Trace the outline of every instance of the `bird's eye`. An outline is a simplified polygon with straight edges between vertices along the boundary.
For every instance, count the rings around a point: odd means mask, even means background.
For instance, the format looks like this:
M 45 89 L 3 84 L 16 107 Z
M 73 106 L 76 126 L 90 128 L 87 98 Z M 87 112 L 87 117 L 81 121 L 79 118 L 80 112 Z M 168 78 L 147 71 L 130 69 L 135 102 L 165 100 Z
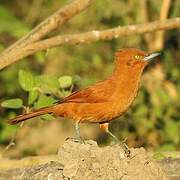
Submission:
M 143 56 L 136 55 L 133 57 L 137 60 L 142 60 L 143 58 Z

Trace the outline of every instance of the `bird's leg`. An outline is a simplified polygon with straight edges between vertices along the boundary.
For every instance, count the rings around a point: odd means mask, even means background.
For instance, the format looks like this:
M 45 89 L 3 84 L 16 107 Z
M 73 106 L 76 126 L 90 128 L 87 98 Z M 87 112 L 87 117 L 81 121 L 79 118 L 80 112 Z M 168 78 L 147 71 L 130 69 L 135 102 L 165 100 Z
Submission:
M 112 137 L 115 141 L 117 143 L 121 145 L 127 157 L 130 157 L 130 153 L 131 153 L 129 148 L 125 142 L 126 141 L 122 141 L 122 143 L 111 131 L 110 132 L 108 128 L 109 124 L 110 123 L 101 123 L 100 126 L 101 130 L 102 129 Z
M 79 141 L 79 142 L 84 144 L 85 143 L 81 136 L 80 131 L 79 122 L 77 120 L 75 124 L 76 135 Z
M 71 137 L 66 138 L 66 140 L 70 140 L 69 139 L 75 142 L 81 142 L 79 143 L 85 144 L 85 143 L 81 136 L 80 131 L 79 123 L 80 122 L 76 121 L 75 126 L 76 137 L 75 138 Z

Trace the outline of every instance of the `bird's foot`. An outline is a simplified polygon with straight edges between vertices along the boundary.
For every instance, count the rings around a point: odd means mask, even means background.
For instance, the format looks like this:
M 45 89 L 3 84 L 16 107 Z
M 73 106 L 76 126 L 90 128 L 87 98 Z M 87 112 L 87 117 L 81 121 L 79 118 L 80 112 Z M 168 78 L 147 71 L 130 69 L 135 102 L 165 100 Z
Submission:
M 115 144 L 114 145 L 118 144 L 119 145 L 121 146 L 125 153 L 125 156 L 129 158 L 131 157 L 131 152 L 129 148 L 128 147 L 125 142 L 126 142 L 127 138 L 121 142 L 112 132 L 108 129 L 109 123 L 100 123 L 100 128 L 104 130 L 105 130 L 105 132 L 109 134 L 114 140 Z
M 78 142 L 79 140 L 80 144 L 85 144 L 85 140 L 80 136 L 79 138 L 78 136 Z
M 77 138 L 72 137 L 68 137 L 64 140 L 66 141 L 70 140 L 76 143 L 85 144 L 85 141 L 80 137 L 81 138 L 77 137 Z
M 114 142 L 113 146 L 116 145 L 120 145 L 122 148 L 126 157 L 131 158 L 131 152 L 127 144 L 123 141 L 115 141 L 115 144 Z
M 120 145 L 122 148 L 126 157 L 131 158 L 131 152 L 127 144 L 126 143 L 127 138 L 126 138 L 122 141 L 120 141 L 116 136 L 114 139 L 114 144 L 112 145 Z
M 120 142 L 123 149 L 125 153 L 126 157 L 131 158 L 131 152 L 127 144 L 126 143 L 127 138 L 126 138 L 121 142 Z

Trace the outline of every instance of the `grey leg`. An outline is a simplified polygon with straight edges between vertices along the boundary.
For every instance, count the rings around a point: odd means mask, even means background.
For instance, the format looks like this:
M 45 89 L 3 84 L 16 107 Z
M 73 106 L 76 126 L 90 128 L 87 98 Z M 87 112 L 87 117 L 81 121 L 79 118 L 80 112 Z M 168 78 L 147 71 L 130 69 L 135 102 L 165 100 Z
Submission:
M 114 139 L 116 143 L 121 145 L 123 149 L 124 150 L 127 157 L 130 157 L 130 153 L 131 153 L 128 147 L 125 142 L 126 141 L 121 142 L 112 132 L 110 132 L 108 128 L 109 124 L 110 123 L 101 123 L 100 126 L 101 130 L 102 129 L 107 133 Z
M 116 143 L 119 143 L 119 140 L 111 131 L 110 132 L 108 128 L 106 131 L 113 139 L 114 139 Z
M 81 136 L 80 131 L 79 122 L 76 122 L 75 125 L 76 135 L 79 141 L 79 142 L 84 143 L 84 141 Z
M 105 131 L 115 140 L 115 142 L 121 145 L 127 157 L 130 157 L 131 152 L 129 148 L 125 142 L 126 141 L 121 141 L 112 133 L 108 130 Z

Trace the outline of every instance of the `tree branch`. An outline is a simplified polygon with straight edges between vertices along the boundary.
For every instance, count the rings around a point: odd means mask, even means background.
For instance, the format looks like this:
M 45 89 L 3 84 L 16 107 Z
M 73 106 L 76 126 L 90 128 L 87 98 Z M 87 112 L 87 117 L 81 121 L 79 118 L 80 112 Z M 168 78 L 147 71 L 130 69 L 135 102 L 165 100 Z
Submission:
M 37 26 L 30 32 L 26 35 L 11 46 L 4 51 L 1 55 L 2 56 L 8 53 L 17 48 L 19 48 L 26 45 L 41 39 L 42 38 L 50 32 L 59 27 L 74 16 L 78 14 L 89 6 L 92 1 L 93 0 L 75 0 L 71 2 L 71 3 L 60 9 L 50 16 Z
M 138 34 L 149 33 L 155 31 L 172 29 L 180 27 L 180 18 L 178 17 L 179 18 L 174 18 L 163 21 L 155 21 L 150 23 L 137 25 L 131 25 L 122 27 L 120 26 L 110 29 L 100 31 L 96 30 L 78 34 L 66 35 L 57 36 L 44 40 L 39 41 L 32 43 L 27 44 L 24 46 L 16 48 L 13 52 L 13 50 L 3 56 L 4 55 L 0 55 L 0 69 L 1 69 L 19 60 L 20 59 L 33 54 L 38 51 L 45 50 L 53 47 L 58 46 L 65 44 L 78 44 L 87 43 L 99 40 L 108 40 L 122 36 L 126 36 Z

